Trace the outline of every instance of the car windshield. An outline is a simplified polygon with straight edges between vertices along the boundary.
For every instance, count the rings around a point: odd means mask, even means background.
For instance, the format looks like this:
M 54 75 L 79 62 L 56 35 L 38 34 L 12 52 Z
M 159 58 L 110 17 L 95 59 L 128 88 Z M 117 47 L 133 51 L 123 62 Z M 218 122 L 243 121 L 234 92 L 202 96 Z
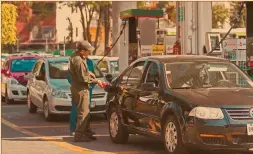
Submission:
M 252 80 L 248 76 L 232 63 L 224 62 L 211 62 L 184 62 L 166 63 L 165 66 L 166 80 L 168 85 L 173 89 L 178 89 L 205 88 L 228 87 L 233 87 L 252 88 L 253 84 Z
M 118 61 L 110 61 L 111 65 L 113 66 L 115 71 L 118 71 L 119 70 Z
M 31 72 L 33 68 L 35 63 L 36 63 L 37 59 L 33 58 L 34 59 L 13 59 L 11 62 L 11 72 Z
M 49 77 L 52 79 L 66 79 L 68 78 L 68 74 L 69 62 L 67 61 L 56 61 L 54 62 L 49 62 Z M 96 67 L 94 67 L 94 71 L 95 71 L 96 78 L 100 78 L 103 77 L 103 76 L 100 70 Z

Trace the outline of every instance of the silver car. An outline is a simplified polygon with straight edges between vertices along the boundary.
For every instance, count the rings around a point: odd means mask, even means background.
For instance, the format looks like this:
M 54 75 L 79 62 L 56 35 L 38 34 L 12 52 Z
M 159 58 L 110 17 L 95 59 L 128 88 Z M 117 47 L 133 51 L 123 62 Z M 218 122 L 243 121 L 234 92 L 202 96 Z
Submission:
M 35 65 L 31 74 L 30 74 L 27 86 L 28 87 L 27 102 L 30 113 L 36 113 L 38 108 L 43 109 L 45 119 L 49 121 L 52 120 L 54 115 L 65 114 L 70 114 L 71 108 L 71 98 L 70 85 L 67 79 L 68 75 L 69 57 L 55 57 L 53 58 L 43 58 L 39 59 Z M 107 94 L 103 89 L 98 86 L 93 87 L 92 102 L 90 106 L 91 114 L 101 113 L 105 115 L 106 109 L 106 102 Z M 105 81 L 105 79 L 101 71 L 95 66 L 95 73 L 96 77 L 100 80 Z

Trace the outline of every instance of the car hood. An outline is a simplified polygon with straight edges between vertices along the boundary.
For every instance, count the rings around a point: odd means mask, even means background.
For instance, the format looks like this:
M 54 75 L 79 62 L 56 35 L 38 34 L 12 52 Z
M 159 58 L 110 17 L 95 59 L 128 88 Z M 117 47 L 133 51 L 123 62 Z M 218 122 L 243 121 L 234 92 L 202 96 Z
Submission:
M 70 92 L 70 86 L 71 86 L 68 81 L 67 79 L 54 79 L 50 80 L 50 85 L 52 88 L 56 90 L 60 90 L 64 92 Z M 93 89 L 94 92 L 97 93 L 103 93 L 105 92 L 103 88 L 102 88 L 97 85 L 95 85 L 95 87 Z M 100 80 L 105 82 L 107 81 L 103 78 L 97 78 Z
M 175 94 L 185 98 L 192 102 L 196 105 L 205 106 L 218 106 L 222 107 L 232 105 L 252 105 L 253 99 L 253 88 L 248 89 L 244 88 L 205 88 L 201 89 L 174 89 L 173 92 Z
M 53 89 L 58 90 L 65 92 L 70 92 L 70 85 L 67 79 L 53 79 L 51 80 L 50 81 L 50 85 Z

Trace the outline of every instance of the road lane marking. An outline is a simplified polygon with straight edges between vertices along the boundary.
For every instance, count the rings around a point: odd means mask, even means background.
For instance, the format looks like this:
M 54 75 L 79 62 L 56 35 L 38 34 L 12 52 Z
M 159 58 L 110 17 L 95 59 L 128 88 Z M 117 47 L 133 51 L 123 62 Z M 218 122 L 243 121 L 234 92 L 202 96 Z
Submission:
M 108 152 L 104 152 L 96 151 L 84 148 L 70 144 L 71 143 L 63 142 L 65 141 L 61 139 L 61 141 L 55 141 L 55 138 L 51 137 L 43 136 L 41 136 L 37 134 L 26 130 L 2 118 L 2 123 L 22 133 L 30 136 L 40 138 L 38 139 L 44 140 L 57 145 L 61 147 L 69 149 L 73 151 L 80 152 L 82 154 L 116 154 L 114 153 Z
M 47 126 L 44 125 L 40 126 L 19 126 L 19 128 L 28 129 L 32 129 L 47 128 L 60 128 L 65 127 L 63 128 L 68 127 L 70 126 L 68 125 L 49 125 Z M 102 123 L 91 123 L 91 126 L 97 126 L 106 125 L 106 123 L 104 122 Z
M 56 138 L 44 136 L 40 136 L 40 135 L 24 129 L 25 128 L 21 128 L 13 123 L 12 123 L 8 121 L 3 118 L 2 117 L 1 122 L 4 124 L 22 133 L 32 137 L 46 141 L 47 141 L 54 144 L 67 149 L 78 152 L 81 154 L 134 154 L 141 153 L 136 151 L 120 152 L 104 152 L 92 150 L 88 149 L 73 145 L 64 141 L 62 138 L 60 140 Z M 69 137 L 71 136 L 67 136 L 65 137 Z M 98 136 L 97 134 L 96 136 Z
M 26 105 L 12 105 L 2 104 L 2 106 L 0 107 L 5 108 L 9 108 L 22 107 L 26 107 Z

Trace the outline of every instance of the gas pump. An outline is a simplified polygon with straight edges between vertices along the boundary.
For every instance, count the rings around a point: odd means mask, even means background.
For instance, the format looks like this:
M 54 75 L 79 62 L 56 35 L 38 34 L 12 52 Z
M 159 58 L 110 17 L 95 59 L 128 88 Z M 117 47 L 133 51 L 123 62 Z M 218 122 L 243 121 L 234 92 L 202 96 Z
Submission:
M 139 33 L 151 33 L 149 32 L 145 32 L 140 30 L 138 33 L 138 27 L 139 19 L 142 18 L 159 18 L 163 17 L 163 10 L 153 10 L 133 9 L 129 9 L 131 10 L 127 10 L 120 12 L 120 18 L 122 19 L 121 30 L 125 25 L 125 28 L 123 34 L 120 38 L 120 42 L 119 65 L 119 69 L 120 73 L 122 71 L 129 65 L 134 61 L 138 59 L 139 55 L 138 54 L 138 50 L 139 44 L 138 37 Z M 152 44 L 149 45 L 152 47 Z

